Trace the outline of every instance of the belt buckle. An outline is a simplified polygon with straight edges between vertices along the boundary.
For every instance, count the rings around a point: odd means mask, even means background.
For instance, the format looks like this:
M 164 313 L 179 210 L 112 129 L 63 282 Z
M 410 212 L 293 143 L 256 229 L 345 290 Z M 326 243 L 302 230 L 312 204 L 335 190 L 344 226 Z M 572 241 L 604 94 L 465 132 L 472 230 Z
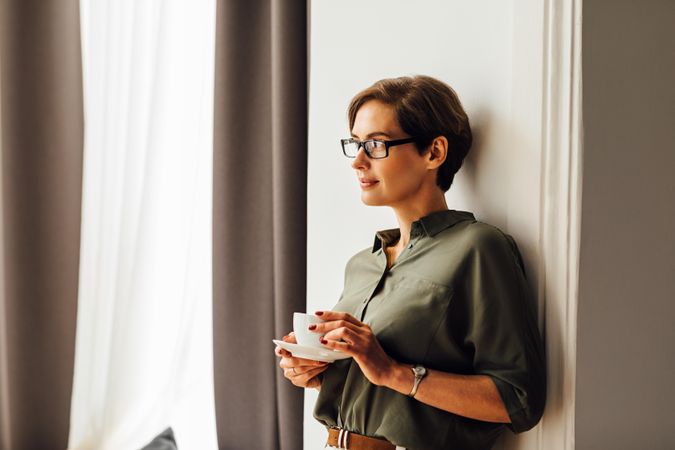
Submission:
M 341 428 L 339 428 L 338 437 L 338 448 L 341 449 L 347 450 L 349 449 L 348 445 L 349 431 L 345 429 Z

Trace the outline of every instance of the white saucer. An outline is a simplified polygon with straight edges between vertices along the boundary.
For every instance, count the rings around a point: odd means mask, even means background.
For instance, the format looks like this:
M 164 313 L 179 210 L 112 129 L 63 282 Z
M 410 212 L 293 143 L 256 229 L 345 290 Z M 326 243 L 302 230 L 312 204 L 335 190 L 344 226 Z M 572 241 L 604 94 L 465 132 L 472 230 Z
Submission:
M 280 340 L 273 339 L 273 342 L 280 347 L 285 349 L 292 353 L 293 356 L 312 360 L 328 362 L 332 362 L 336 360 L 349 358 L 352 356 L 339 351 L 326 348 L 325 349 L 291 343 Z

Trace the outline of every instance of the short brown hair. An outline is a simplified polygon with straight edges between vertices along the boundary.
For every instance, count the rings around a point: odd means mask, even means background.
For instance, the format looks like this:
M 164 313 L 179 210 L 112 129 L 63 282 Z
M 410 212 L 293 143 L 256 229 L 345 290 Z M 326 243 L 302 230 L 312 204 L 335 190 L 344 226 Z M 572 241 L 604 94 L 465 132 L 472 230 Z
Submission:
M 430 76 L 419 75 L 411 77 L 407 76 L 380 80 L 357 94 L 351 101 L 348 110 L 349 129 L 352 130 L 358 110 L 369 100 L 379 100 L 394 107 L 398 123 L 402 130 L 414 138 L 419 154 L 423 154 L 436 137 L 443 136 L 448 140 L 448 153 L 445 161 L 438 169 L 436 183 L 444 193 L 449 189 L 472 144 L 472 134 L 468 118 L 455 91 L 447 84 Z

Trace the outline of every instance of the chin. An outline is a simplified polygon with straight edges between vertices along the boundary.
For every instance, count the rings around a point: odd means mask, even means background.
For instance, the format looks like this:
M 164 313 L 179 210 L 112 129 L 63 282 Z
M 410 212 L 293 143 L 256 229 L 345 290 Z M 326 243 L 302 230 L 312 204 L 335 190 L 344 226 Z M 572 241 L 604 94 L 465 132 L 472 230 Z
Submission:
M 361 199 L 364 204 L 368 206 L 385 206 L 388 204 L 387 203 L 376 197 L 365 194 L 361 196 Z

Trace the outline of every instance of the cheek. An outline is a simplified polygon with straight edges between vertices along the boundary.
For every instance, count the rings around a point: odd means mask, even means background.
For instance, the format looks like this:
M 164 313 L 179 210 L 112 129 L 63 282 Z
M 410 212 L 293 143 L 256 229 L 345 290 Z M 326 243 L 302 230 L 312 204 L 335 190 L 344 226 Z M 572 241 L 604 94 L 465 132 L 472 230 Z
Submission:
M 407 161 L 403 161 L 399 164 L 393 165 L 389 167 L 382 179 L 386 188 L 391 191 L 401 192 L 405 191 L 414 190 L 418 188 L 422 179 L 422 175 L 414 165 Z

